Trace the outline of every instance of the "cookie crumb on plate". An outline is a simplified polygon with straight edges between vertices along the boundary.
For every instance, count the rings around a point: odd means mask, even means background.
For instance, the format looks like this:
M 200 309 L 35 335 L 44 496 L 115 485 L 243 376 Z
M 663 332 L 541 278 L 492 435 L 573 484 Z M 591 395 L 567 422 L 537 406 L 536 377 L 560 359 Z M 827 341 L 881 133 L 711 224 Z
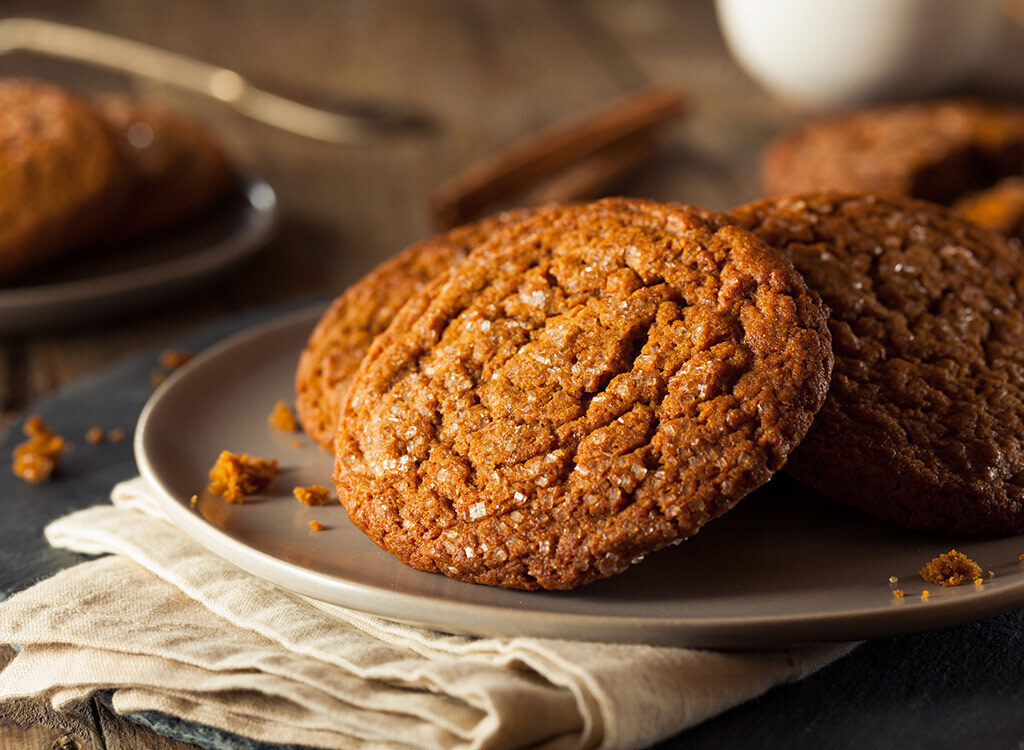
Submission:
M 298 430 L 299 426 L 294 413 L 285 401 L 277 401 L 268 417 L 268 423 L 272 426 L 280 430 L 287 432 L 294 432 Z
M 256 493 L 268 487 L 280 473 L 277 460 L 251 457 L 247 454 L 235 454 L 225 450 L 219 456 L 209 473 L 210 483 L 208 488 L 211 493 L 221 496 L 229 503 L 243 503 L 245 495 Z
M 979 565 L 965 555 L 953 549 L 948 552 L 938 556 L 922 568 L 919 572 L 922 578 L 929 582 L 938 583 L 945 587 L 955 586 L 967 580 L 977 580 L 981 575 L 982 570 Z
M 329 490 L 325 487 L 318 485 L 313 485 L 309 487 L 304 487 L 300 486 L 293 489 L 293 494 L 297 500 L 308 506 L 322 506 L 330 504 L 332 500 Z

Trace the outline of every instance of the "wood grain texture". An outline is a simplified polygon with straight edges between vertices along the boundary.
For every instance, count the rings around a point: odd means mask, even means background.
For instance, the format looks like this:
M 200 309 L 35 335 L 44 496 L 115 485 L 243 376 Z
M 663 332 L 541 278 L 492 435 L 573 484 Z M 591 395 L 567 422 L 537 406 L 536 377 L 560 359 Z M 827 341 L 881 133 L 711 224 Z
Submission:
M 104 750 L 104 741 L 89 704 L 84 705 L 75 710 L 56 712 L 44 701 L 21 700 L 0 703 L 0 750 Z M 0 645 L 0 671 L 17 655 L 9 645 Z M 177 748 L 168 748 L 165 750 L 180 750 Z

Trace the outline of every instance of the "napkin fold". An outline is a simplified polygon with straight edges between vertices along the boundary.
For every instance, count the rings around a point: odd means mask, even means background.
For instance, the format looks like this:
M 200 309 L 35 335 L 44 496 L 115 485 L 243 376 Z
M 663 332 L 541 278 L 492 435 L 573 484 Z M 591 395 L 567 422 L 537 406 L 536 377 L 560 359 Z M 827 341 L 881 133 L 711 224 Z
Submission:
M 0 603 L 0 642 L 24 645 L 0 676 L 0 699 L 43 698 L 60 710 L 101 690 L 112 690 L 111 703 L 118 712 L 156 711 L 265 742 L 332 748 L 639 748 L 668 737 L 782 683 L 799 680 L 849 652 L 854 644 L 834 644 L 767 652 L 731 652 L 530 638 L 475 638 L 414 627 L 306 598 L 246 573 L 190 539 L 165 518 L 145 480 L 137 478 L 115 486 L 111 504 L 82 510 L 52 522 L 45 531 L 52 546 L 107 556 L 69 568 Z

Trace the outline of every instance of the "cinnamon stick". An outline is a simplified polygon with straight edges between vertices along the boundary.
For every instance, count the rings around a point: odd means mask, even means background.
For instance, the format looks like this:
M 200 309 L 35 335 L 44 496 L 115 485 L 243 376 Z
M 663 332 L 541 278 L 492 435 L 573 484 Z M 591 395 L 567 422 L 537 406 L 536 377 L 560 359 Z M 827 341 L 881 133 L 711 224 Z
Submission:
M 618 156 L 606 156 L 604 166 L 591 168 L 590 176 L 616 171 L 611 167 L 618 161 L 618 169 L 636 159 L 642 147 L 630 144 L 653 141 L 659 129 L 685 111 L 685 101 L 679 92 L 662 87 L 651 87 L 605 106 L 590 114 L 566 123 L 557 124 L 525 137 L 487 158 L 473 164 L 438 187 L 432 196 L 431 213 L 439 227 L 448 228 L 469 220 L 495 204 L 508 200 L 571 166 L 592 158 L 603 152 L 613 153 L 618 149 Z M 585 170 L 573 178 L 580 181 Z
M 635 137 L 627 138 L 567 168 L 529 194 L 527 202 L 531 204 L 562 203 L 601 197 L 617 182 L 626 175 L 651 160 L 660 145 L 654 132 L 646 132 Z

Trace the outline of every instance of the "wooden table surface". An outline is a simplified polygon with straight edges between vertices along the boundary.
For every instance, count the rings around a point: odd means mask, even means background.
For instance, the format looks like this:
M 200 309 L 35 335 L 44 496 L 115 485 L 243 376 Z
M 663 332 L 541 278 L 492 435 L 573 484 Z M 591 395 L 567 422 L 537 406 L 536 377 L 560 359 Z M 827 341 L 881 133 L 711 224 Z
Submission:
M 358 0 L 62 0 L 6 0 L 4 14 L 47 17 L 137 39 L 229 67 L 265 85 L 317 90 L 343 97 L 393 102 L 413 107 L 435 118 L 439 127 L 431 135 L 359 148 L 324 145 L 250 121 L 216 103 L 131 81 L 126 83 L 168 100 L 209 123 L 244 167 L 268 179 L 278 192 L 283 216 L 278 233 L 265 252 L 232 276 L 167 306 L 96 326 L 0 340 L 0 413 L 10 420 L 37 397 L 144 347 L 159 346 L 210 320 L 243 308 L 339 291 L 386 256 L 431 233 L 426 198 L 432 188 L 455 171 L 518 136 L 656 81 L 687 92 L 693 112 L 671 130 L 667 145 L 655 161 L 620 186 L 619 192 L 722 209 L 757 197 L 756 158 L 768 138 L 800 118 L 763 94 L 730 60 L 716 26 L 711 2 L 695 0 Z M 89 715 L 63 718 L 65 730 L 0 723 L 0 747 L 186 748 L 122 720 L 95 702 Z M 1020 97 L 1024 91 L 1024 32 L 1007 22 L 992 59 L 973 91 Z M 38 71 L 83 91 L 96 86 L 95 79 L 71 66 L 41 62 Z M 25 71 L 24 64 L 0 59 L 0 74 Z M 0 651 L 0 665 L 10 658 L 10 651 Z

